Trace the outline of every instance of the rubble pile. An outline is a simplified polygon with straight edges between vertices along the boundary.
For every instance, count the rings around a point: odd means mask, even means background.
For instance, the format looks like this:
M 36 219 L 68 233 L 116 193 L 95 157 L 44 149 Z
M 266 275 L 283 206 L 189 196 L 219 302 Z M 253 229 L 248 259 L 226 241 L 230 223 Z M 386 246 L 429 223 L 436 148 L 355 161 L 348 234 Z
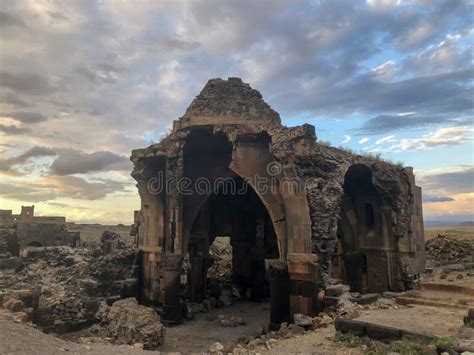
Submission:
M 209 251 L 210 256 L 213 258 L 214 262 L 211 266 L 208 271 L 208 277 L 213 278 L 230 280 L 232 276 L 232 247 L 227 239 L 221 241 L 219 238 L 216 238 L 215 242 L 210 246 Z
M 471 243 L 450 238 L 443 234 L 439 234 L 436 238 L 426 241 L 426 253 L 427 259 L 433 260 L 435 266 L 442 266 L 450 264 L 468 262 L 474 262 L 474 245 Z
M 127 344 L 131 345 L 142 344 L 144 349 L 152 350 L 155 349 L 164 342 L 165 329 L 161 323 L 157 314 L 153 309 L 140 305 L 135 298 L 126 298 L 115 302 L 112 306 L 105 320 L 106 324 L 104 331 L 105 336 L 112 338 L 112 341 L 117 344 Z
M 2 288 L 0 300 L 0 306 L 13 312 L 24 312 L 28 316 L 21 318 L 25 321 L 31 321 L 39 326 L 42 330 L 63 333 L 86 327 L 100 320 L 103 315 L 100 311 L 107 307 L 107 303 L 122 297 L 134 296 L 136 291 L 136 282 L 137 268 L 135 260 L 135 250 L 131 248 L 123 249 L 114 254 L 104 255 L 98 249 L 84 248 L 73 248 L 65 246 L 55 246 L 38 248 L 30 247 L 23 250 L 20 258 L 7 258 L 6 261 L 17 260 L 17 265 L 13 268 L 1 268 L 0 273 L 0 284 Z
M 120 249 L 124 249 L 126 245 L 119 234 L 111 231 L 105 230 L 101 236 L 100 241 L 102 252 L 105 254 L 110 254 L 115 252 Z

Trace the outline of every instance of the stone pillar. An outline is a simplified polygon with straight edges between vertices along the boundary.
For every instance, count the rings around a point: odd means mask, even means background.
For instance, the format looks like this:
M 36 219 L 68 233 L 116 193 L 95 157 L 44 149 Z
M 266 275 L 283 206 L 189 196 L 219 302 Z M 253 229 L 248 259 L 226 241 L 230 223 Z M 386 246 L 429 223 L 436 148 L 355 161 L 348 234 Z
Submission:
M 290 310 L 289 299 L 289 282 L 288 265 L 284 262 L 277 259 L 265 260 L 270 283 L 270 300 L 271 304 L 269 330 L 279 330 L 281 323 L 285 322 L 289 322 L 289 314 Z
M 251 244 L 244 242 L 233 242 L 231 239 L 232 251 L 232 276 L 235 283 L 236 283 L 240 290 L 245 292 L 248 288 L 252 286 L 252 273 L 250 253 L 251 249 Z
M 161 316 L 161 321 L 167 325 L 181 324 L 182 320 L 181 291 L 181 284 L 180 280 L 183 260 L 183 256 L 179 254 L 173 254 L 164 256 L 163 274 L 164 290 L 163 312 Z
M 288 253 L 288 269 L 290 281 L 289 282 L 290 304 L 290 320 L 293 320 L 294 314 L 301 313 L 310 316 L 315 316 L 318 312 L 320 307 L 318 299 L 319 286 L 318 283 L 318 273 L 317 256 L 313 254 L 308 254 Z
M 260 300 L 266 298 L 265 291 L 265 246 L 264 242 L 265 234 L 265 221 L 263 218 L 259 218 L 256 223 L 255 244 L 254 248 L 251 249 L 251 263 L 252 277 L 251 298 L 254 300 Z
M 190 244 L 188 249 L 190 265 L 190 270 L 188 270 L 188 274 L 187 297 L 190 301 L 195 302 L 202 302 L 205 298 L 207 270 L 209 262 L 204 249 L 205 247 L 202 241 L 198 241 L 200 242 L 195 244 Z

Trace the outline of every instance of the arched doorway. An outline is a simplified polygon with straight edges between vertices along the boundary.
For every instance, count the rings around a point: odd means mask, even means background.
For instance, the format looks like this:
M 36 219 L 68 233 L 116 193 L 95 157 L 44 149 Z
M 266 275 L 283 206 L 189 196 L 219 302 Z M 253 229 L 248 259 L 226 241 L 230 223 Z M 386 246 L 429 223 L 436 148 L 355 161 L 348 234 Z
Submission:
M 229 236 L 232 248 L 232 279 L 242 295 L 249 294 L 253 300 L 268 297 L 268 284 L 265 277 L 265 259 L 279 259 L 279 251 L 277 238 L 268 206 L 249 184 L 235 171 L 230 168 L 234 152 L 233 147 L 224 134 L 220 133 L 215 134 L 205 126 L 192 131 L 187 137 L 183 152 L 183 176 L 191 182 L 193 193 L 183 195 L 183 254 L 188 254 L 189 266 L 187 273 L 186 298 L 194 302 L 202 301 L 206 295 L 207 271 L 212 262 L 209 252 L 209 248 L 217 236 Z M 254 138 L 253 144 L 264 153 L 268 153 L 268 137 L 261 135 Z
M 368 166 L 361 164 L 350 166 L 344 178 L 344 193 L 342 197 L 340 216 L 338 223 L 338 242 L 336 250 L 333 256 L 333 277 L 342 279 L 346 283 L 350 285 L 352 290 L 363 293 L 372 292 L 382 292 L 390 289 L 390 261 L 391 254 L 389 250 L 392 246 L 381 199 L 379 194 L 372 180 L 372 171 Z
M 213 260 L 209 253 L 209 248 L 218 236 L 228 236 L 232 250 L 232 282 L 237 288 L 240 295 L 248 295 L 250 299 L 257 300 L 269 297 L 269 287 L 265 271 L 265 259 L 279 259 L 277 239 L 271 219 L 266 208 L 252 188 L 240 176 L 234 176 L 232 180 L 237 190 L 231 191 L 223 186 L 209 197 L 199 210 L 192 227 L 188 244 L 189 266 L 187 273 L 186 298 L 192 302 L 200 302 L 206 297 L 207 277 L 208 268 L 212 265 Z M 214 296 L 218 296 L 214 291 Z

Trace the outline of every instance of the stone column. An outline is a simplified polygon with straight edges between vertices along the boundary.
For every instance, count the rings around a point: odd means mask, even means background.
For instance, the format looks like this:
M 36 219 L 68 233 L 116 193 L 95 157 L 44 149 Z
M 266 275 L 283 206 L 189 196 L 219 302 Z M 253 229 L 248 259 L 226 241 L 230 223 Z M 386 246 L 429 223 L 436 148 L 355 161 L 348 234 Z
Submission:
M 271 304 L 269 330 L 279 330 L 281 323 L 285 322 L 289 322 L 289 313 L 290 309 L 289 302 L 289 281 L 288 266 L 285 262 L 275 259 L 265 261 L 270 283 L 270 300 Z
M 304 254 L 292 253 L 288 255 L 288 269 L 290 281 L 289 280 L 290 306 L 290 319 L 293 320 L 294 315 L 297 313 L 301 313 L 310 316 L 314 316 L 318 313 L 320 306 L 318 300 L 319 285 L 318 284 L 318 271 L 317 256 L 313 254 Z
M 183 256 L 179 254 L 164 255 L 163 271 L 164 293 L 163 312 L 161 316 L 161 321 L 167 325 L 171 325 L 180 324 L 182 321 L 181 288 L 181 284 L 180 280 L 182 268 Z
M 256 223 L 255 244 L 254 248 L 251 249 L 251 261 L 252 279 L 251 298 L 254 300 L 260 300 L 265 298 L 265 244 L 264 246 L 265 221 L 263 218 L 259 218 Z

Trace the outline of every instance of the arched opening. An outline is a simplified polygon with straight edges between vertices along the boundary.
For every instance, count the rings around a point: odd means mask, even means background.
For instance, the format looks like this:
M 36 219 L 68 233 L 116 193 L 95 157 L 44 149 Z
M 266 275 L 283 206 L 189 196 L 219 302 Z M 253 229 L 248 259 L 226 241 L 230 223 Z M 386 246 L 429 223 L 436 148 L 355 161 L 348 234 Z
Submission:
M 236 195 L 223 187 L 211 195 L 202 206 L 197 215 L 192 227 L 188 244 L 189 265 L 187 272 L 186 299 L 192 302 L 200 302 L 209 295 L 219 300 L 228 298 L 231 290 L 237 290 L 240 297 L 255 300 L 261 300 L 269 297 L 269 287 L 265 269 L 265 259 L 279 259 L 277 239 L 271 219 L 266 208 L 252 188 L 246 184 L 242 178 L 234 175 L 233 180 L 237 190 Z M 209 249 L 217 239 L 221 249 L 226 239 L 229 245 L 231 261 L 230 280 L 224 274 L 222 279 L 208 278 L 208 270 L 216 261 Z
M 223 292 L 222 284 L 217 280 L 208 279 L 208 269 L 216 262 L 210 253 L 210 248 L 217 238 L 228 237 L 231 251 L 231 282 L 241 297 L 257 300 L 268 297 L 269 289 L 265 271 L 265 259 L 278 259 L 279 255 L 277 239 L 272 220 L 267 208 L 255 191 L 241 176 L 229 168 L 232 160 L 233 147 L 224 134 L 215 134 L 205 126 L 192 131 L 187 137 L 183 152 L 183 175 L 191 181 L 192 193 L 183 197 L 183 253 L 187 255 L 187 270 L 185 298 L 191 302 L 200 302 L 209 295 L 216 298 L 227 297 Z M 268 150 L 268 139 L 263 135 L 252 138 L 257 149 Z
M 372 170 L 364 164 L 358 164 L 349 168 L 344 178 L 344 192 L 341 205 L 340 216 L 338 223 L 338 243 L 332 259 L 332 277 L 340 279 L 350 285 L 352 290 L 363 293 L 384 291 L 390 289 L 389 283 L 390 255 L 387 250 L 390 246 L 387 227 L 380 196 L 372 181 Z

